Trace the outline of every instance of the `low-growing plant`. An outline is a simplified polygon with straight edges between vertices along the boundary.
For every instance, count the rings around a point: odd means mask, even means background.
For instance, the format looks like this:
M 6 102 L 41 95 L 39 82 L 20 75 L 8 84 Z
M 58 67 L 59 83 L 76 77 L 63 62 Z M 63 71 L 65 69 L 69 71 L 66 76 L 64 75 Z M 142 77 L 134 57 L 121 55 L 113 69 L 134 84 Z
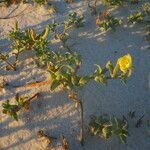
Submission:
M 3 109 L 3 113 L 8 115 L 17 121 L 18 121 L 18 112 L 24 108 L 25 110 L 29 110 L 30 105 L 31 101 L 32 100 L 39 95 L 38 93 L 29 98 L 28 99 L 24 97 L 21 97 L 17 94 L 15 98 L 16 104 L 11 104 L 9 100 L 8 100 L 2 104 Z
M 18 26 L 18 24 L 16 21 L 15 26 L 12 31 L 11 31 L 9 35 L 10 39 L 12 42 L 11 48 L 12 52 L 11 52 L 15 57 L 15 59 L 13 63 L 10 63 L 9 60 L 9 56 L 4 54 L 0 53 L 0 59 L 4 61 L 8 64 L 9 68 L 13 68 L 11 69 L 16 70 L 19 61 L 19 57 L 21 53 L 26 51 L 33 50 L 38 54 L 38 50 L 41 49 L 43 49 L 47 47 L 49 43 L 47 39 L 47 38 L 49 34 L 49 28 L 47 27 L 39 34 L 37 34 L 33 28 L 30 28 L 24 31 L 21 31 Z
M 128 21 L 130 23 L 139 23 L 144 21 L 144 14 L 141 12 L 136 12 L 134 13 L 130 15 L 129 14 Z
M 33 28 L 29 28 L 24 31 L 21 31 L 18 26 L 18 21 L 17 23 L 16 21 L 15 26 L 12 31 L 11 31 L 9 35 L 10 39 L 12 42 L 12 47 L 10 48 L 17 50 L 15 49 L 19 49 L 20 52 L 28 50 L 34 50 L 38 47 L 40 46 L 40 47 L 44 48 L 46 47 L 48 43 L 47 38 L 49 34 L 49 28 L 47 27 L 39 34 L 37 34 Z
M 90 80 L 95 80 L 97 83 L 106 85 L 108 80 L 111 79 L 120 79 L 126 82 L 126 79 L 131 75 L 132 69 L 132 59 L 130 55 L 128 54 L 118 59 L 116 65 L 113 65 L 111 61 L 108 61 L 108 62 L 103 69 L 98 65 L 95 66 L 97 67 L 95 70 L 91 75 L 79 75 L 78 71 L 80 67 L 80 65 L 76 64 L 73 65 L 76 67 L 73 67 L 69 65 L 63 65 L 59 67 L 60 68 L 54 71 L 48 70 L 50 71 L 51 79 L 52 79 L 51 88 L 52 91 L 59 87 L 60 87 L 68 93 L 68 97 L 75 102 L 75 106 L 77 107 L 79 106 L 80 107 L 81 119 L 81 132 L 80 139 L 82 144 L 84 139 L 83 134 L 83 108 L 82 99 L 81 101 L 78 97 L 78 93 L 77 91 L 86 85 L 87 85 Z
M 18 22 L 15 23 L 15 26 L 10 33 L 9 36 L 12 43 L 11 50 L 12 48 L 12 53 L 15 57 L 15 59 L 13 63 L 10 63 L 9 60 L 9 56 L 2 53 L 0 53 L 0 58 L 1 60 L 6 62 L 8 66 L 7 68 L 10 69 L 16 70 L 19 61 L 19 57 L 21 53 L 26 51 L 31 50 L 35 51 L 36 57 L 42 61 L 37 61 L 41 64 L 42 64 L 44 60 L 45 64 L 47 60 L 47 63 L 50 59 L 52 60 L 54 55 L 57 55 L 58 57 L 59 53 L 52 51 L 50 51 L 47 47 L 49 46 L 50 42 L 47 38 L 48 38 L 50 32 L 53 32 L 55 38 L 60 40 L 61 42 L 62 40 L 63 47 L 68 50 L 67 51 L 71 52 L 71 50 L 67 44 L 66 43 L 69 37 L 69 34 L 66 32 L 72 27 L 81 27 L 83 24 L 83 16 L 78 16 L 76 12 L 69 14 L 69 18 L 67 18 L 64 22 L 60 23 L 53 23 L 46 27 L 41 33 L 37 34 L 35 30 L 33 28 L 29 28 L 24 31 L 21 31 L 18 26 Z M 62 33 L 57 33 L 56 28 L 62 25 L 64 26 L 64 29 Z M 72 54 L 65 54 L 67 57 Z M 68 58 L 63 58 L 66 59 Z
M 120 26 L 122 24 L 122 20 L 120 19 L 115 18 L 108 13 L 109 12 L 105 12 L 101 14 L 97 17 L 96 21 L 96 25 L 103 31 L 104 30 L 105 31 L 110 30 L 114 30 L 115 32 L 116 28 L 116 27 Z
M 84 16 L 77 16 L 79 15 L 75 12 L 71 13 L 67 16 L 69 16 L 64 22 L 65 29 L 68 29 L 72 27 L 78 28 L 83 26 Z
M 117 119 L 116 117 L 110 117 L 110 118 L 102 116 L 99 117 L 93 116 L 90 121 L 89 126 L 89 130 L 91 134 L 91 135 L 96 136 L 98 136 L 105 139 L 109 139 L 110 138 L 114 135 L 115 135 L 120 139 L 122 143 L 126 143 L 126 139 L 128 136 L 129 135 L 128 130 L 128 126 L 127 122 L 122 121 L 121 119 Z
M 144 3 L 138 11 L 134 13 L 129 15 L 128 18 L 127 17 L 129 23 L 138 23 L 145 22 L 145 17 L 149 16 L 150 12 L 150 3 L 148 2 L 146 3 Z
M 103 3 L 107 5 L 115 6 L 119 6 L 123 4 L 124 0 L 103 0 Z
M 146 15 L 150 15 L 150 2 L 148 2 L 144 3 L 141 7 L 141 11 Z
M 43 5 L 47 4 L 47 0 L 32 0 L 33 2 L 39 4 L 39 5 Z
M 21 51 L 30 50 L 34 50 L 36 54 L 37 58 L 36 60 L 40 65 L 45 66 L 46 71 L 48 71 L 51 79 L 51 83 L 47 82 L 50 86 L 51 91 L 55 92 L 59 88 L 67 92 L 68 98 L 74 102 L 76 108 L 79 108 L 80 112 L 80 123 L 81 121 L 80 138 L 81 144 L 83 144 L 84 138 L 84 111 L 82 101 L 79 97 L 78 92 L 91 81 L 93 80 L 99 84 L 107 85 L 108 80 L 119 79 L 125 82 L 127 78 L 131 76 L 132 70 L 132 57 L 128 54 L 119 58 L 115 64 L 110 61 L 108 61 L 104 67 L 98 66 L 100 65 L 95 65 L 96 67 L 94 71 L 89 75 L 85 75 L 78 72 L 81 66 L 81 61 L 82 63 L 81 57 L 78 53 L 74 52 L 70 49 L 66 43 L 68 36 L 67 32 L 68 28 L 64 27 L 64 31 L 60 34 L 57 34 L 56 27 L 60 25 L 64 25 L 66 23 L 53 23 L 46 28 L 42 33 L 37 35 L 32 29 L 26 31 L 20 34 L 16 25 L 15 31 L 11 34 L 15 49 L 18 45 Z M 8 102 L 3 104 L 4 110 L 3 112 L 11 115 L 14 119 L 18 120 L 17 113 L 23 108 L 29 105 L 29 100 L 25 101 L 24 99 L 18 100 L 16 97 L 17 104 L 13 105 Z M 61 50 L 55 51 L 51 50 L 47 45 L 47 39 L 49 32 L 54 33 L 54 37 L 56 37 L 61 40 L 66 51 L 59 51 Z M 69 27 L 72 26 L 72 24 L 69 24 Z

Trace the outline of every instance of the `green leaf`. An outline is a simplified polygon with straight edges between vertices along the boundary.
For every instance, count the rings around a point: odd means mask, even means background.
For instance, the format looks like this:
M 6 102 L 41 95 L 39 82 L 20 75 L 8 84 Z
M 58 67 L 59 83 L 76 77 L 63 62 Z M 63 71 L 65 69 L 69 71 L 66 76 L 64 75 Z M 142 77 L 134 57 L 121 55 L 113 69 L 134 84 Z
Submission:
M 78 85 L 79 82 L 78 77 L 74 76 L 72 78 L 71 76 L 71 81 L 73 85 Z
M 97 68 L 95 71 L 95 73 L 101 74 L 102 72 L 102 67 L 101 69 L 100 65 L 95 64 L 95 65 Z
M 101 83 L 106 85 L 107 83 L 107 81 L 104 75 L 99 75 L 101 76 L 96 76 L 94 79 L 96 82 Z
M 88 76 L 84 76 L 80 78 L 79 83 L 80 86 L 83 86 L 88 83 L 89 79 L 90 80 Z
M 14 113 L 10 115 L 16 120 L 17 121 L 18 121 L 18 117 L 17 113 Z
M 119 137 L 121 141 L 121 142 L 125 144 L 126 142 L 126 136 L 122 135 L 119 136 Z
M 104 138 L 107 139 L 111 137 L 112 136 L 111 129 L 112 131 L 111 126 L 107 126 L 103 128 L 102 131 Z
M 54 90 L 62 83 L 58 80 L 54 80 L 51 85 L 50 89 L 51 89 L 52 92 Z

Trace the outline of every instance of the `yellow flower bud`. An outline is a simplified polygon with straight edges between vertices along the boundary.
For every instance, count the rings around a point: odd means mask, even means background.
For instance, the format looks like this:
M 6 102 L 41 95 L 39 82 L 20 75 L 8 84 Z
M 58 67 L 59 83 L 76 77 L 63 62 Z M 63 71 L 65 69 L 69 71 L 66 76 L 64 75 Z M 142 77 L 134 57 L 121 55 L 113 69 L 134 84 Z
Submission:
M 132 58 L 130 54 L 126 54 L 128 55 L 125 55 L 122 57 L 118 59 L 117 64 L 119 65 L 119 69 L 124 73 L 128 73 L 126 72 L 129 71 L 132 67 Z

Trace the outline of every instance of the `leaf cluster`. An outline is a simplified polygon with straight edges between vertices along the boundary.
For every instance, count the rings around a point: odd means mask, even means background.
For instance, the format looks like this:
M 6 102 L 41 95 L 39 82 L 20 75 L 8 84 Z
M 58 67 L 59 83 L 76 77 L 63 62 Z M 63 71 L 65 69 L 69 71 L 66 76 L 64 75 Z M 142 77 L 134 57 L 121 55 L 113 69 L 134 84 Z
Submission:
M 108 16 L 103 16 L 105 17 L 101 20 L 102 19 L 99 20 L 100 22 L 98 25 L 101 30 L 103 31 L 104 30 L 105 31 L 110 30 L 114 30 L 115 32 L 116 28 L 116 27 L 120 26 L 122 24 L 122 20 L 120 19 L 118 19 L 110 15 L 106 15 Z
M 129 23 L 139 23 L 144 22 L 146 17 L 150 15 L 150 2 L 146 2 L 148 3 L 144 3 L 137 12 L 134 13 L 129 15 L 128 18 L 127 17 Z
M 89 129 L 90 133 L 94 136 L 99 136 L 105 139 L 109 139 L 110 138 L 114 135 L 115 135 L 120 139 L 122 143 L 126 143 L 126 139 L 128 135 L 128 127 L 127 122 L 121 121 L 123 120 L 118 119 L 115 117 L 109 117 L 111 118 L 100 116 L 101 117 L 92 116 L 89 125 Z
M 2 104 L 3 109 L 3 113 L 8 115 L 17 121 L 18 121 L 18 113 L 23 107 L 24 109 L 25 103 L 25 98 L 21 97 L 19 97 L 17 96 L 15 100 L 16 100 L 16 104 L 11 104 L 9 100 L 8 100 Z
M 38 93 L 33 96 L 27 99 L 26 97 L 21 97 L 17 94 L 15 98 L 15 103 L 17 104 L 12 104 L 11 105 L 10 100 L 8 100 L 2 104 L 3 109 L 3 113 L 8 115 L 17 121 L 18 121 L 18 116 L 19 110 L 20 112 L 23 108 L 24 109 L 28 111 L 30 107 L 30 104 L 31 100 L 38 96 L 39 95 Z
M 80 16 L 75 12 L 71 13 L 70 13 L 68 18 L 64 21 L 65 28 L 68 29 L 73 27 L 76 28 L 82 27 L 84 22 L 83 23 L 84 19 L 84 16 L 82 15 Z
M 115 6 L 119 6 L 123 4 L 124 0 L 103 0 L 103 3 L 107 5 Z

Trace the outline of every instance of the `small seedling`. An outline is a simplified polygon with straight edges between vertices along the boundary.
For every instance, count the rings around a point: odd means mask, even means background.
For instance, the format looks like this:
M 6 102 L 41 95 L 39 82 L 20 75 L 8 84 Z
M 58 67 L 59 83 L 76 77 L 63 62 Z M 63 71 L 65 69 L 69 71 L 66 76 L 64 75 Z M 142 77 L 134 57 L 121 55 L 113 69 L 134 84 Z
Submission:
M 10 64 L 7 60 L 7 64 L 9 63 L 9 66 L 15 70 L 16 70 L 17 65 L 19 61 L 19 57 L 22 52 L 32 50 L 34 50 L 38 56 L 39 53 L 43 53 L 42 50 L 43 50 L 47 47 L 49 43 L 47 39 L 49 34 L 49 27 L 47 27 L 39 34 L 36 33 L 34 29 L 30 28 L 24 31 L 20 31 L 19 27 L 18 29 L 18 24 L 16 21 L 15 26 L 12 31 L 11 30 L 9 37 L 10 35 L 10 40 L 11 40 L 13 44 L 12 43 L 11 49 L 13 50 L 12 53 L 15 57 L 15 59 L 12 65 Z M 0 59 L 2 59 L 6 61 L 6 58 L 4 56 Z
M 98 18 L 97 16 L 96 23 L 96 24 L 102 31 L 113 30 L 115 31 L 116 29 L 116 27 L 120 26 L 122 24 L 122 20 L 120 20 L 116 18 L 115 18 L 108 13 L 109 12 L 105 12 L 101 14 L 100 14 Z
M 121 120 L 114 117 L 110 118 L 110 119 L 106 117 L 102 117 L 104 116 L 97 117 L 93 116 L 90 121 L 89 126 L 90 133 L 94 136 L 99 136 L 105 139 L 108 139 L 114 135 L 115 135 L 120 139 L 122 143 L 126 143 L 126 139 L 128 135 L 128 133 L 127 122 L 125 122 Z
M 30 98 L 26 100 L 26 99 L 25 97 L 21 97 L 17 94 L 15 98 L 16 102 L 16 104 L 11 104 L 9 100 L 8 100 L 4 103 L 2 105 L 3 109 L 3 113 L 8 115 L 10 116 L 17 121 L 18 121 L 18 112 L 24 108 L 25 110 L 29 110 L 30 105 L 31 101 L 32 100 L 39 95 L 38 93 L 36 94 Z

